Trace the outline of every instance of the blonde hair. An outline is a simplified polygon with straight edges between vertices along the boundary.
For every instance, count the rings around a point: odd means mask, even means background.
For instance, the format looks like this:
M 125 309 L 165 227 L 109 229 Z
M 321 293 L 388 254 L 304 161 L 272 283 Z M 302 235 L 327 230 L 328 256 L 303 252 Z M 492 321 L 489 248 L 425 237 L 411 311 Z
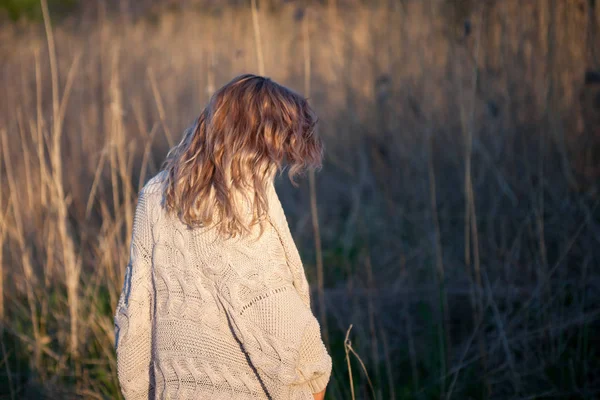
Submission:
M 265 77 L 247 74 L 237 77 L 214 93 L 193 127 L 186 131 L 181 142 L 170 150 L 162 169 L 167 171 L 164 199 L 167 210 L 176 213 L 183 222 L 192 227 L 217 225 L 220 233 L 232 236 L 249 232 L 250 226 L 263 220 L 267 212 L 267 191 L 277 171 L 282 173 L 287 163 L 289 179 L 295 184 L 294 177 L 309 168 L 320 168 L 323 154 L 323 144 L 316 132 L 317 117 L 305 98 Z M 250 202 L 253 216 L 250 222 L 239 209 L 239 195 Z

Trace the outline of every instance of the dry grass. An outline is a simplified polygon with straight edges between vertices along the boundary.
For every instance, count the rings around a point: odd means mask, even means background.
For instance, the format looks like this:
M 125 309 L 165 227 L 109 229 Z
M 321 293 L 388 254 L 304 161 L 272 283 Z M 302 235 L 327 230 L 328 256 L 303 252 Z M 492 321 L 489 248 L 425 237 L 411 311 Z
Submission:
M 238 73 L 261 71 L 309 96 L 319 113 L 327 151 L 325 167 L 295 191 L 282 180 L 281 195 L 311 281 L 318 285 L 318 309 L 334 359 L 334 372 L 327 396 L 337 399 L 596 398 L 600 391 L 600 191 L 600 135 L 599 84 L 585 83 L 586 70 L 599 71 L 600 6 L 591 9 L 591 2 L 558 0 L 461 2 L 403 0 L 340 6 L 333 2 L 305 9 L 294 3 L 268 9 L 253 0 L 242 6 L 203 11 L 165 12 L 125 24 L 101 7 L 83 13 L 83 20 L 52 21 L 44 6 L 45 24 L 4 25 L 0 30 L 0 266 L 0 310 L 2 342 L 0 358 L 0 398 L 113 398 L 118 396 L 112 318 L 125 266 L 137 191 L 158 168 L 168 148 L 195 117 L 214 89 Z

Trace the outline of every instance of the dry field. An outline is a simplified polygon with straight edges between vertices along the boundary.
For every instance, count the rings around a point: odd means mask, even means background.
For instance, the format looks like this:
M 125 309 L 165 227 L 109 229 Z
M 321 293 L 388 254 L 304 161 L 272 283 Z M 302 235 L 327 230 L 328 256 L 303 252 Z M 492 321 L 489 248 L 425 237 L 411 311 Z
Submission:
M 254 8 L 250 0 L 229 6 L 195 7 L 153 7 L 151 12 L 127 18 L 100 2 L 61 19 L 46 11 L 42 22 L 0 24 L 0 399 L 119 398 L 114 349 L 113 312 L 121 287 L 138 189 L 159 167 L 168 149 L 195 118 L 213 90 L 241 72 L 263 73 L 309 97 L 318 113 L 327 150 L 324 168 L 295 189 L 283 177 L 277 185 L 313 289 L 313 304 L 335 361 L 328 399 L 591 399 L 600 397 L 600 3 L 586 0 L 476 1 L 418 0 L 300 2 L 285 2 Z

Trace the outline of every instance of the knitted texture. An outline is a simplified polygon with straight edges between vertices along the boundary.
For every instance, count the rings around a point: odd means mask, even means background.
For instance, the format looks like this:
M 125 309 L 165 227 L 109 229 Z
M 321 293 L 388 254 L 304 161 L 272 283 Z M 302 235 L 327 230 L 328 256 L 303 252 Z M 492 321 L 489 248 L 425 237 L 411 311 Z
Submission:
M 268 215 L 262 236 L 258 224 L 249 236 L 225 239 L 213 228 L 188 228 L 176 217 L 166 213 L 162 205 L 164 173 L 160 173 L 149 181 L 140 192 L 134 220 L 129 261 L 126 270 L 124 283 L 115 314 L 115 329 L 118 377 L 125 399 L 220 399 L 235 400 L 258 399 L 287 400 L 313 400 L 312 394 L 324 390 L 330 378 L 332 361 L 322 340 L 319 323 L 311 311 L 309 288 L 299 254 L 292 238 L 284 212 L 272 182 L 268 189 Z

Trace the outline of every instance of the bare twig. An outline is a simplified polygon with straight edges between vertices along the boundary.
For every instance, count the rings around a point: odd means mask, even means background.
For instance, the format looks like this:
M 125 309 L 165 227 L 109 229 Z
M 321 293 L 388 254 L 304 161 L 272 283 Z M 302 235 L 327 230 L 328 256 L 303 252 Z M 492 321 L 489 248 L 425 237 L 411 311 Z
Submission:
M 375 391 L 366 367 L 364 363 L 360 357 L 353 348 L 351 342 L 349 338 L 350 331 L 354 325 L 350 324 L 346 334 L 344 345 L 346 353 L 346 357 L 348 368 L 351 387 L 352 399 L 355 399 L 353 383 L 349 353 L 353 354 L 359 362 L 365 375 L 374 400 L 375 398 Z

